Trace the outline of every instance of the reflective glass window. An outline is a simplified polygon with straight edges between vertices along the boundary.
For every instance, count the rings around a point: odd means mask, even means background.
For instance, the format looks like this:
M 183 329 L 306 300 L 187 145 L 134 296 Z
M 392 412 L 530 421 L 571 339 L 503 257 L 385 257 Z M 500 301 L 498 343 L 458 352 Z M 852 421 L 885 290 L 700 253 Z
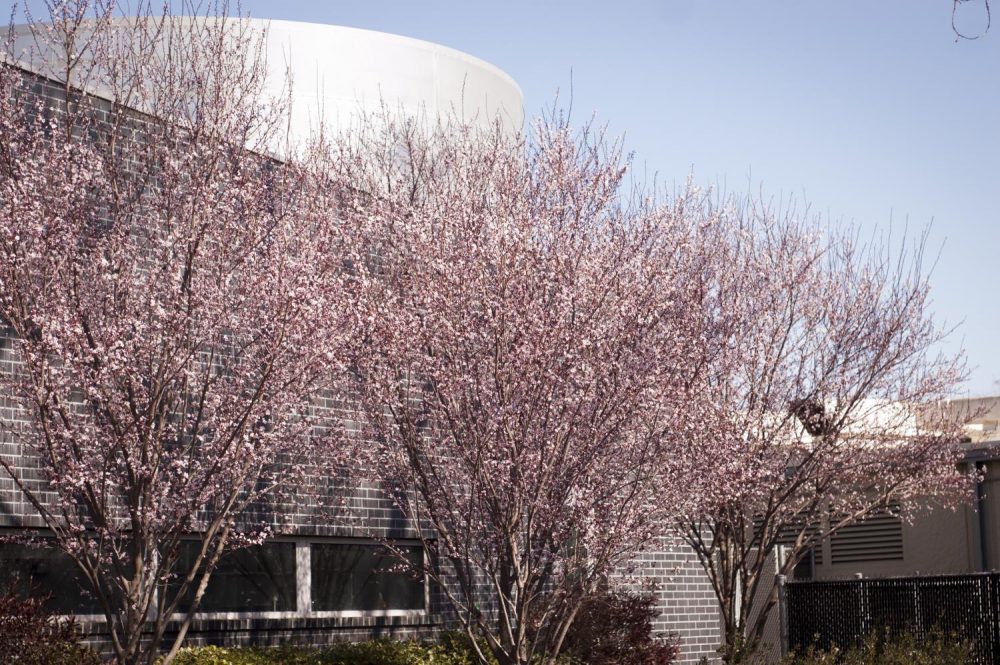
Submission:
M 44 546 L 30 546 L 18 543 L 0 542 L 0 588 L 6 590 L 11 582 L 16 579 L 16 591 L 26 596 L 51 596 L 46 606 L 51 611 L 62 614 L 104 614 L 91 592 L 84 576 L 70 557 L 54 547 Z
M 313 611 L 350 611 L 425 610 L 425 582 L 422 573 L 416 572 L 387 549 L 377 544 L 361 544 L 313 543 L 311 547 L 311 594 Z M 419 565 L 423 560 L 422 548 L 418 546 L 400 548 L 413 565 Z
M 197 612 L 241 612 L 296 611 L 296 589 L 295 544 L 288 542 L 270 542 L 232 551 L 221 557 L 211 577 Z M 199 542 L 185 542 L 176 570 L 185 571 L 189 569 L 197 555 Z M 177 608 L 181 612 L 188 611 L 190 604 L 190 597 Z

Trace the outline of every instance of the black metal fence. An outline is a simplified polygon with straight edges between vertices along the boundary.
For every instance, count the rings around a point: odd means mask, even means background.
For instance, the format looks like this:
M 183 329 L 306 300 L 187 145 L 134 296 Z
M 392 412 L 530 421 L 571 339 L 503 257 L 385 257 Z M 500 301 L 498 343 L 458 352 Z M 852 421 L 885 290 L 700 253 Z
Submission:
M 789 582 L 784 586 L 782 614 L 789 648 L 802 649 L 813 644 L 826 649 L 835 644 L 843 648 L 856 645 L 873 633 L 894 635 L 911 632 L 921 639 L 933 630 L 959 636 L 975 645 L 975 664 L 1000 665 L 1000 573 L 977 574 L 835 581 Z

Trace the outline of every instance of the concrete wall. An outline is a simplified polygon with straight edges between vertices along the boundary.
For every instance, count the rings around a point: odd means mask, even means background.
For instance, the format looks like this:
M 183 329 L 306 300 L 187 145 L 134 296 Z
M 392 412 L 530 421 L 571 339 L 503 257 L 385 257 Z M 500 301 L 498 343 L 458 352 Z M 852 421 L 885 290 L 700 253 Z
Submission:
M 992 460 L 983 463 L 986 475 L 982 485 L 984 495 L 982 518 L 977 504 L 975 485 L 970 481 L 965 501 L 956 505 L 946 505 L 930 502 L 901 523 L 902 557 L 889 560 L 872 560 L 847 563 L 835 563 L 833 553 L 835 544 L 829 539 L 821 544 L 822 564 L 816 565 L 816 579 L 845 579 L 860 573 L 866 577 L 903 576 L 977 572 L 983 570 L 1000 570 L 1000 461 Z M 980 531 L 981 518 L 985 527 L 986 561 L 984 566 L 982 561 Z
M 922 574 L 955 573 L 976 571 L 978 564 L 976 526 L 976 511 L 972 505 L 953 507 L 932 506 L 921 510 L 909 521 L 904 520 L 901 525 L 902 545 L 902 557 L 898 559 L 861 561 L 846 563 L 834 563 L 832 541 L 828 539 L 822 543 L 822 564 L 816 565 L 816 579 L 841 579 L 853 577 L 859 573 L 866 577 L 903 576 Z

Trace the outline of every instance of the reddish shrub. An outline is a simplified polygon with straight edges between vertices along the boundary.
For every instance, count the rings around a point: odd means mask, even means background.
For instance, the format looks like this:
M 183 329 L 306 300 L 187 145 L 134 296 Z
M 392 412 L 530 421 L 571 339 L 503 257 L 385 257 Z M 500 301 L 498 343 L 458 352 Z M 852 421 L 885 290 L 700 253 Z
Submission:
M 679 642 L 676 636 L 672 635 L 665 639 L 657 639 L 653 634 L 653 621 L 658 614 L 655 605 L 655 596 L 648 594 L 636 595 L 619 592 L 613 592 L 593 596 L 587 600 L 579 612 L 565 640 L 561 654 L 588 664 L 613 665 L 670 665 L 676 662 L 680 654 Z
M 25 596 L 19 593 L 16 580 L 10 582 L 0 593 L 0 663 L 7 665 L 96 665 L 101 662 L 95 653 L 81 644 L 78 627 L 72 619 L 58 618 L 44 608 L 49 597 Z

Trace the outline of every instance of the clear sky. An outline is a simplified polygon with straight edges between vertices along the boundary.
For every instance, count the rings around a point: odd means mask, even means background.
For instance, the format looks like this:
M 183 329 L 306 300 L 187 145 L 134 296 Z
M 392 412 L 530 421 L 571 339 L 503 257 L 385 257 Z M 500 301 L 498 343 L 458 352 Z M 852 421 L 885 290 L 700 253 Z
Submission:
M 957 41 L 951 29 L 951 0 L 619 0 L 605 3 L 585 0 L 483 2 L 472 0 L 243 0 L 243 7 L 254 17 L 331 23 L 395 33 L 444 44 L 490 61 L 510 74 L 522 87 L 529 117 L 550 106 L 558 89 L 567 103 L 572 80 L 573 118 L 582 121 L 594 114 L 634 150 L 638 166 L 668 184 L 682 181 L 693 171 L 696 182 L 799 198 L 834 221 L 857 222 L 867 228 L 919 229 L 933 222 L 931 246 L 942 251 L 933 276 L 935 311 L 941 320 L 958 325 L 952 346 L 964 345 L 972 372 L 966 389 L 973 394 L 1000 394 L 1000 200 L 1000 7 L 993 30 L 976 41 Z M 986 20 L 981 3 L 972 0 L 961 9 L 959 26 L 974 34 Z

